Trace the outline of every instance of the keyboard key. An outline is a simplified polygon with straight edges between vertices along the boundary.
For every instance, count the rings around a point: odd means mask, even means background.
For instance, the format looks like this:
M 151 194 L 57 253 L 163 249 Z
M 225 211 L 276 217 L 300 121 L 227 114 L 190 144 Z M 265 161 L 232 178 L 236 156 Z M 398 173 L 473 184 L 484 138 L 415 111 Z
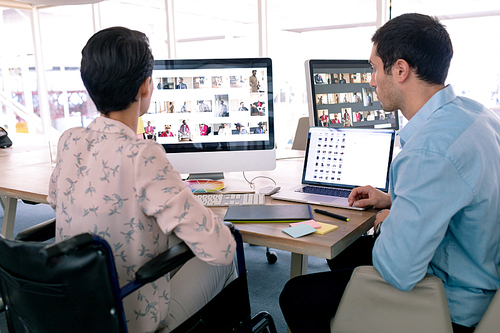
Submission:
M 224 206 L 247 205 L 265 205 L 265 195 L 256 193 L 246 193 L 244 194 L 200 194 L 195 196 L 198 202 L 205 206 Z
M 344 190 L 344 189 L 331 188 L 312 186 L 304 186 L 303 188 L 298 191 L 301 192 L 314 194 L 329 195 L 329 196 L 342 197 L 347 198 L 352 190 L 348 189 Z

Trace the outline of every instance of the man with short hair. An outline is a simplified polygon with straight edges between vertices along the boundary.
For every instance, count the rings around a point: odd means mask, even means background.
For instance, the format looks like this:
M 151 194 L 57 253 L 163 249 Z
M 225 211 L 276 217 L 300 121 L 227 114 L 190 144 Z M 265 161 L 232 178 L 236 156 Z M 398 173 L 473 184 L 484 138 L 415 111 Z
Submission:
M 187 85 L 183 82 L 183 78 L 181 77 L 179 77 L 178 80 L 178 86 L 177 84 L 176 89 L 187 89 Z
M 250 80 L 250 84 L 251 92 L 254 93 L 258 92 L 259 90 L 259 84 L 258 80 L 256 76 L 257 72 L 257 70 L 252 70 L 252 74 L 249 79 Z
M 369 186 L 354 189 L 348 199 L 351 205 L 362 207 L 370 205 L 384 210 L 376 214 L 375 227 L 376 241 L 367 247 L 367 237 L 363 237 L 348 248 L 349 256 L 342 254 L 330 262 L 331 272 L 302 276 L 288 281 L 279 301 L 291 332 L 330 332 L 330 319 L 334 316 L 343 292 L 355 265 L 373 262 L 374 266 L 387 282 L 400 290 L 409 291 L 428 273 L 439 277 L 443 282 L 448 302 L 454 332 L 472 332 L 484 313 L 500 284 L 500 228 L 500 118 L 490 110 L 472 100 L 456 96 L 451 86 L 446 86 L 445 82 L 453 53 L 451 41 L 445 27 L 434 18 L 419 14 L 405 14 L 389 21 L 375 33 L 370 61 L 374 67 L 370 85 L 375 89 L 384 111 L 400 110 L 409 122 L 400 132 L 402 150 L 392 161 L 390 171 L 390 195 Z
M 204 100 L 200 100 L 198 104 L 199 110 L 199 112 L 210 112 L 211 110 L 210 111 L 210 107 L 207 103 L 206 104 Z
M 238 111 L 248 111 L 248 108 L 246 108 L 243 101 L 241 102 L 240 103 L 240 108 L 239 106 Z
M 265 134 L 264 125 L 264 123 L 259 121 L 258 126 L 255 130 L 255 134 Z
M 228 117 L 229 115 L 228 108 L 226 104 L 225 105 L 224 100 L 220 100 L 220 109 L 219 116 L 222 117 Z

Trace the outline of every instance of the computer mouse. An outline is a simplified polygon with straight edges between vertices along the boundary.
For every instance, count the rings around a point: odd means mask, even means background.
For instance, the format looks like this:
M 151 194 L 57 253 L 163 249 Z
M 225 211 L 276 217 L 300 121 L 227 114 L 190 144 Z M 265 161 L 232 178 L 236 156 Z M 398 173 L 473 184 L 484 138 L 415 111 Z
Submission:
M 260 194 L 269 195 L 271 195 L 275 193 L 281 189 L 281 187 L 277 186 L 267 186 L 260 188 L 259 191 Z

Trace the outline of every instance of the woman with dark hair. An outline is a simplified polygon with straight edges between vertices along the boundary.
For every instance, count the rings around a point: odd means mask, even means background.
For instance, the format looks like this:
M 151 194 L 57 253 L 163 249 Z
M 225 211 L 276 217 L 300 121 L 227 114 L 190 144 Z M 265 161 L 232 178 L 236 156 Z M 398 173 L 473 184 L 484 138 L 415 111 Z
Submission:
M 148 111 L 154 86 L 151 76 L 154 62 L 147 38 L 143 33 L 120 27 L 115 27 L 100 31 L 90 38 L 82 52 L 81 75 L 86 88 L 101 114 L 87 128 L 72 128 L 62 134 L 58 146 L 58 162 L 51 177 L 48 200 L 56 212 L 57 242 L 85 231 L 103 236 L 114 251 L 120 285 L 124 285 L 132 278 L 137 268 L 170 247 L 173 234 L 188 244 L 196 255 L 173 275 L 169 274 L 145 286 L 123 300 L 129 332 L 157 332 L 175 327 L 197 311 L 235 277 L 233 258 L 235 243 L 230 231 L 212 211 L 199 204 L 167 159 L 163 147 L 154 141 L 138 139 L 136 135 L 139 117 Z

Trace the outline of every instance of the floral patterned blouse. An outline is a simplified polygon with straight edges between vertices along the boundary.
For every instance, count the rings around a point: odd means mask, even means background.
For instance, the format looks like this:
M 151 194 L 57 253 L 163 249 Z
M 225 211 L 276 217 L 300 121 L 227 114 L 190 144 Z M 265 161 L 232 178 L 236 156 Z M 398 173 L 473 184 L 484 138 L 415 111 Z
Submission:
M 168 235 L 173 233 L 189 245 L 198 258 L 212 265 L 226 265 L 232 262 L 235 250 L 235 243 L 230 231 L 213 212 L 199 204 L 167 159 L 163 147 L 152 140 L 137 139 L 136 133 L 122 122 L 99 116 L 86 128 L 73 128 L 63 132 L 58 145 L 58 161 L 50 180 L 48 201 L 56 212 L 57 242 L 80 233 L 89 232 L 103 237 L 113 249 L 121 287 L 134 278 L 136 270 L 143 264 L 169 247 Z M 168 314 L 170 292 L 168 275 L 147 285 L 125 298 L 124 306 L 130 332 L 153 332 L 164 325 Z

